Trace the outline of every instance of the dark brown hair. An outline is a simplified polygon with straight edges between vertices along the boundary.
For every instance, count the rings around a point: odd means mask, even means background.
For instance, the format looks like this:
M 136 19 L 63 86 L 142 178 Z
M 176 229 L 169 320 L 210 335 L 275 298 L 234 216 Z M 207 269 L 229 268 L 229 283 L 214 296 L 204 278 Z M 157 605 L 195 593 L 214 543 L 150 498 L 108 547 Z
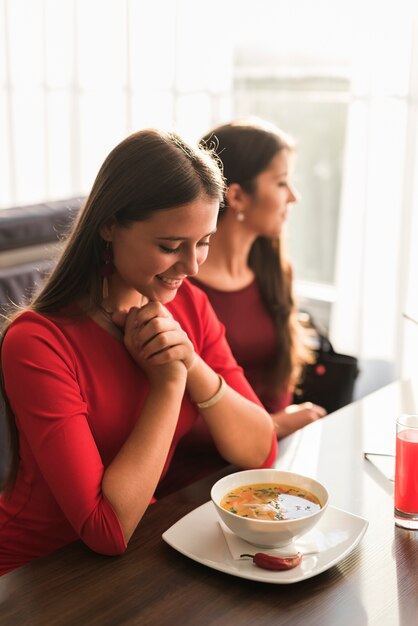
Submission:
M 275 324 L 278 348 L 275 361 L 265 374 L 266 387 L 275 393 L 285 391 L 297 381 L 304 360 L 309 360 L 309 356 L 305 354 L 298 341 L 299 330 L 292 291 L 292 278 L 290 266 L 285 257 L 279 235 L 274 238 L 259 236 L 254 242 L 250 251 L 248 263 L 254 272 L 261 295 Z M 261 120 L 250 119 L 229 123 L 215 128 L 202 138 L 201 144 L 213 150 L 222 161 L 226 184 L 238 183 L 247 193 L 255 193 L 257 188 L 256 177 L 268 168 L 273 158 L 282 150 L 294 151 L 294 143 L 291 137 L 276 127 Z M 225 211 L 229 207 L 225 198 Z
M 224 182 L 221 171 L 215 158 L 202 148 L 193 148 L 175 134 L 146 129 L 130 135 L 112 150 L 101 167 L 88 197 L 55 268 L 39 293 L 26 308 L 44 315 L 59 314 L 65 307 L 87 297 L 92 308 L 99 306 L 102 299 L 102 257 L 105 244 L 100 234 L 100 228 L 115 221 L 122 226 L 149 219 L 155 211 L 174 208 L 190 202 L 201 196 L 222 201 L 224 190 Z M 18 434 L 14 417 L 4 387 L 3 371 L 1 366 L 1 387 L 5 404 L 11 452 L 10 468 L 5 484 L 6 491 L 13 486 L 18 471 Z M 2 331 L 2 342 L 13 317 L 20 313 L 21 309 L 11 316 Z

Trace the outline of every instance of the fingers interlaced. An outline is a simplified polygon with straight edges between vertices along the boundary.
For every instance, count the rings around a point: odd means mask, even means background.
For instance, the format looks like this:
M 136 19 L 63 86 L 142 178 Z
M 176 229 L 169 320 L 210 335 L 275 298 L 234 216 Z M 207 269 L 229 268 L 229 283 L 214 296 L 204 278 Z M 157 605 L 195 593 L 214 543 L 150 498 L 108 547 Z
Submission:
M 127 315 L 125 326 L 125 343 L 134 358 L 148 361 L 154 364 L 163 364 L 173 360 L 181 360 L 185 362 L 190 358 L 190 354 L 193 350 L 193 346 L 188 337 L 179 324 L 165 307 L 157 302 L 150 302 L 141 308 L 132 307 Z

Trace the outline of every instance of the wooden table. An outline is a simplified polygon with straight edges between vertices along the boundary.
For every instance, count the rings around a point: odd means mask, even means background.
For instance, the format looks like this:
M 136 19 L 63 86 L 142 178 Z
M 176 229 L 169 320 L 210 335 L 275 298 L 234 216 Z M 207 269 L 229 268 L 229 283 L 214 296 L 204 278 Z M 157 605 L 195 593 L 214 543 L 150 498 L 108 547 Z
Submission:
M 409 383 L 395 383 L 325 418 L 280 443 L 277 467 L 308 473 L 327 484 L 333 505 L 369 519 L 369 527 L 359 546 L 339 564 L 315 577 L 292 585 L 277 585 L 251 581 L 224 574 L 199 564 L 178 553 L 162 541 L 161 534 L 182 516 L 209 499 L 210 488 L 221 472 L 167 497 L 150 507 L 139 526 L 125 555 L 117 559 L 93 554 L 79 541 L 0 578 L 0 624 L 41 626 L 66 625 L 194 625 L 285 625 L 357 626 L 378 624 L 382 626 L 412 626 L 418 623 L 418 534 L 395 527 L 393 520 L 393 485 L 373 464 L 364 459 L 364 452 L 393 452 L 396 414 L 415 411 L 417 406 L 413 388 Z

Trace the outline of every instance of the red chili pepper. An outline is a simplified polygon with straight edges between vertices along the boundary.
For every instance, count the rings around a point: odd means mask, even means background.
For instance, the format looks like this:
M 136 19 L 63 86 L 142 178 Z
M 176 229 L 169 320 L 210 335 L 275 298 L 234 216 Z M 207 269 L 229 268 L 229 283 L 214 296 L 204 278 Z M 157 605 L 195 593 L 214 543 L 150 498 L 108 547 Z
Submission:
M 251 557 L 255 565 L 261 568 L 271 570 L 287 570 L 298 566 L 302 559 L 302 553 L 300 552 L 293 556 L 287 557 L 276 557 L 260 552 L 253 555 L 249 554 L 241 554 L 240 557 Z

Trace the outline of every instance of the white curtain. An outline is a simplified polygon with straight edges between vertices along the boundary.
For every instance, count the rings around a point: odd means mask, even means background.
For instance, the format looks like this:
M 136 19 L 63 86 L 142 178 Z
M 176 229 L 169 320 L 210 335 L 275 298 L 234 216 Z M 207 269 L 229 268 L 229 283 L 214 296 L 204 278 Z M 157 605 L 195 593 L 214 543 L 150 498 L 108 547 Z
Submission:
M 353 55 L 353 91 L 348 123 L 336 273 L 337 295 L 331 317 L 331 335 L 338 350 L 358 355 L 363 363 L 363 383 L 367 391 L 400 375 L 402 343 L 400 321 L 406 295 L 406 275 L 409 265 L 409 243 L 407 235 L 413 208 L 412 189 L 416 169 L 417 136 L 416 132 L 417 86 L 416 78 L 418 33 L 413 4 L 408 2 L 386 3 L 368 1 L 362 4 L 357 20 L 358 28 Z

